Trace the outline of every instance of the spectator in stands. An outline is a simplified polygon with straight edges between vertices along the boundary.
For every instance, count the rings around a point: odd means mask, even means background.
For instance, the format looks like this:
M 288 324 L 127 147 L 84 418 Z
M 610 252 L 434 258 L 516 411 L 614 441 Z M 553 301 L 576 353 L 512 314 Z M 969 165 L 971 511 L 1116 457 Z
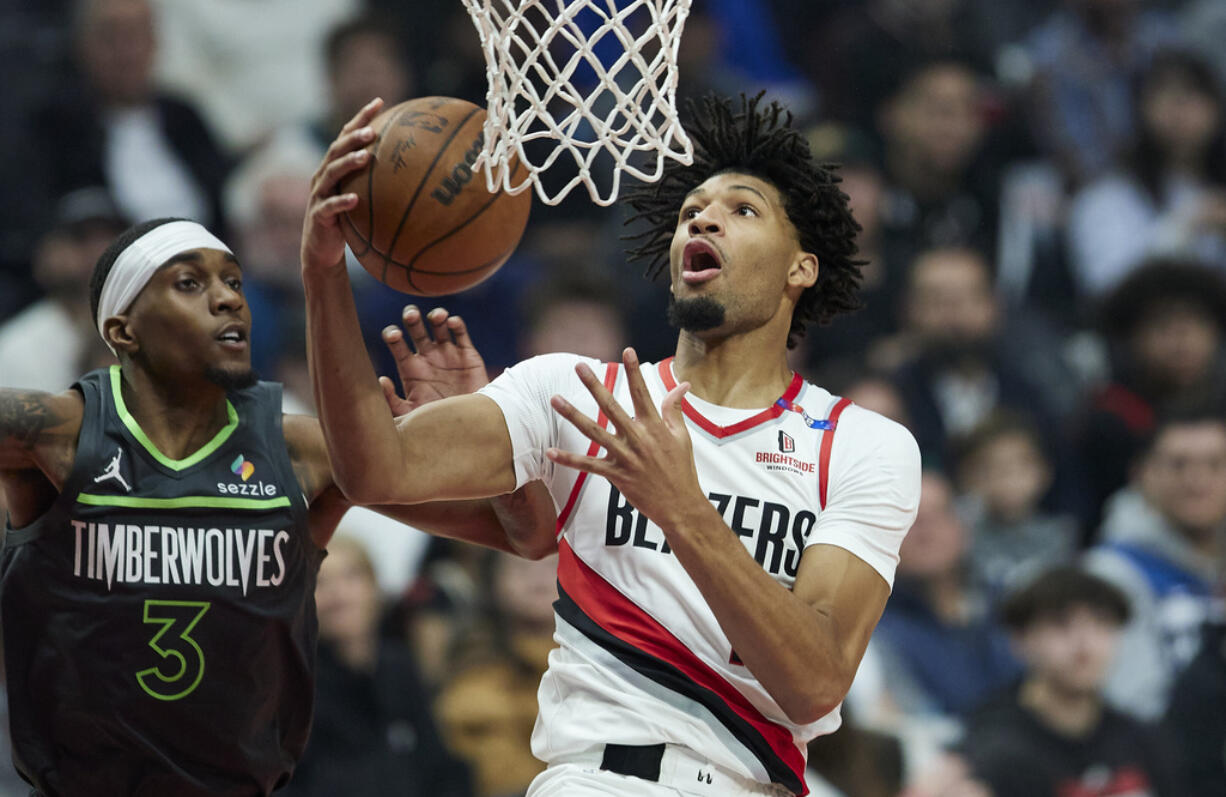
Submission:
M 533 561 L 490 550 L 483 557 L 481 613 L 474 625 L 462 631 L 453 648 L 448 679 L 438 700 L 439 719 L 450 747 L 473 766 L 480 797 L 503 797 L 522 793 L 545 766 L 532 756 L 529 742 L 538 712 L 536 693 L 547 664 L 548 653 L 553 647 L 554 616 L 552 605 L 557 598 L 555 557 Z
M 878 413 L 910 429 L 910 423 L 905 402 L 896 385 L 888 376 L 870 371 L 850 380 L 840 393 L 860 406 Z
M 921 64 L 905 73 L 878 111 L 878 127 L 883 140 L 886 189 L 881 208 L 882 245 L 898 262 L 909 263 L 924 250 L 935 247 L 969 246 L 985 252 L 994 250 L 996 215 L 997 178 L 980 160 L 986 129 L 981 78 L 969 65 L 959 60 L 937 60 Z
M 416 94 L 416 79 L 402 43 L 395 37 L 395 33 L 381 17 L 359 16 L 342 21 L 328 31 L 322 47 L 326 72 L 327 103 L 321 114 L 313 119 L 279 131 L 273 142 L 283 142 L 286 137 L 300 137 L 314 147 L 319 159 L 347 120 L 373 97 L 383 97 L 387 109 Z
M 181 215 L 217 230 L 222 221 L 220 192 L 230 164 L 194 106 L 158 91 L 151 74 L 157 45 L 150 0 L 77 0 L 74 31 L 79 74 L 74 83 L 48 97 L 45 104 L 36 111 L 22 151 L 33 173 L 23 188 L 35 202 L 41 190 L 55 197 L 84 186 L 102 185 L 108 188 L 124 216 L 132 220 Z
M 1030 114 L 1040 146 L 1059 163 L 1068 181 L 1077 186 L 1109 169 L 1133 137 L 1132 85 L 1156 51 L 1175 42 L 1175 26 L 1164 14 L 1143 10 L 1144 0 L 1071 0 L 1037 27 L 1027 39 L 1025 46 L 1034 76 L 1030 88 Z
M 64 196 L 57 202 L 53 226 L 38 244 L 33 261 L 33 275 L 46 295 L 0 326 L 0 387 L 24 387 L 52 392 L 66 390 L 82 372 L 83 361 L 97 337 L 90 310 L 89 284 L 96 260 L 117 235 L 129 226 L 104 188 L 81 188 Z
M 156 0 L 158 7 L 158 33 L 163 46 L 157 65 L 159 79 L 167 86 L 196 101 L 229 150 L 239 152 L 260 145 L 275 128 L 322 111 L 326 101 L 322 42 L 330 28 L 360 12 L 364 0 L 262 0 L 255 6 L 247 0 L 209 0 L 205 2 L 182 2 L 178 0 Z M 415 9 L 422 0 L 413 0 Z
M 1218 797 L 1226 792 L 1226 713 L 1221 709 L 1226 703 L 1226 619 L 1219 614 L 1205 629 L 1200 651 L 1176 682 L 1164 724 L 1176 751 L 1178 769 L 1183 775 L 1184 797 Z
M 1094 528 L 1105 499 L 1127 483 L 1129 470 L 1142 445 L 1153 429 L 1154 415 L 1173 402 L 1222 400 L 1224 379 L 1223 361 L 1226 351 L 1226 277 L 1196 263 L 1176 260 L 1155 260 L 1137 269 L 1106 298 L 1099 311 L 1099 324 L 1109 344 L 1112 373 L 1111 381 L 1091 393 L 1078 437 L 1089 501 L 1088 524 Z
M 608 361 L 617 358 L 627 343 L 627 334 L 621 308 L 616 299 L 616 291 L 612 285 L 595 276 L 571 273 L 558 275 L 528 297 L 520 313 L 524 331 L 522 344 L 527 356 L 558 352 L 569 352 Z
M 957 479 L 962 495 L 963 514 L 972 529 L 971 565 L 975 576 L 994 595 L 1000 595 L 1046 567 L 1071 561 L 1078 542 L 1077 523 L 1072 516 L 1046 513 L 1040 504 L 1052 484 L 1053 470 L 1039 433 L 1024 414 L 997 410 L 957 442 Z
M 319 572 L 316 593 L 320 638 L 317 677 L 317 699 L 310 741 L 286 793 L 294 797 L 381 797 L 394 788 L 397 794 L 436 797 L 465 797 L 471 794 L 468 769 L 449 754 L 438 737 L 425 689 L 417 676 L 412 654 L 402 641 L 378 636 L 381 610 L 373 566 L 365 549 L 355 540 L 339 535 L 333 537 Z
M 922 495 L 917 517 L 902 545 L 895 586 L 848 698 L 850 707 L 872 728 L 896 728 L 907 746 L 908 762 L 914 767 L 930 763 L 932 754 L 958 737 L 963 716 L 1018 674 L 1018 665 L 1010 653 L 1005 635 L 991 619 L 988 599 L 969 578 L 968 563 L 970 532 L 955 512 L 953 490 L 947 478 L 934 471 L 925 471 L 922 482 Z
M 1165 51 L 1156 56 L 1140 81 L 1136 100 L 1137 140 L 1122 169 L 1092 182 L 1079 192 L 1071 206 L 1069 237 L 1073 265 L 1082 292 L 1089 297 L 1107 293 L 1148 255 L 1164 255 L 1194 257 L 1226 271 L 1226 95 L 1210 65 L 1198 56 L 1179 51 Z
M 898 308 L 907 262 L 885 245 L 882 223 L 882 215 L 886 192 L 885 178 L 876 147 L 867 134 L 857 129 L 835 123 L 824 123 L 811 128 L 805 133 L 814 161 L 838 163 L 842 190 L 848 195 L 850 208 L 861 229 L 857 236 L 858 258 L 863 261 L 860 298 L 864 306 L 860 311 L 836 319 L 829 334 L 807 336 L 801 342 L 808 364 L 823 372 L 833 365 L 860 363 L 875 338 L 897 332 Z
M 1019 685 L 975 713 L 962 748 L 976 775 L 988 784 L 994 797 L 1036 797 L 1040 795 L 1151 795 L 1155 797 L 1181 797 L 1170 761 L 1156 732 L 1108 706 L 1101 691 L 1128 608 L 1127 597 L 1108 582 L 1067 565 L 1047 571 L 1008 598 L 1002 608 L 1003 620 L 1010 630 L 1027 669 Z
M 302 309 L 304 302 L 299 263 L 302 223 L 307 206 L 311 179 L 318 165 L 318 153 L 305 142 L 286 139 L 260 148 L 245 158 L 226 183 L 225 202 L 228 222 L 237 235 L 243 258 L 244 294 L 254 317 L 251 330 L 252 366 L 270 378 L 280 370 L 280 361 L 290 346 L 295 346 L 294 356 L 304 359 Z
M 1025 370 L 1035 357 L 1049 358 L 1048 354 L 1030 351 L 1024 341 L 1002 333 L 1004 322 L 985 259 L 972 249 L 943 248 L 926 251 L 912 265 L 903 302 L 904 324 L 903 351 L 912 350 L 894 377 L 905 400 L 912 430 L 924 453 L 951 463 L 950 438 L 969 432 L 999 406 L 1031 413 L 1044 428 L 1053 429 L 1056 412 L 1049 404 L 1048 392 Z
M 1223 566 L 1223 543 L 1226 538 L 1226 417 L 1220 404 L 1169 411 L 1160 421 L 1135 470 L 1132 486 L 1116 494 L 1108 504 L 1099 544 L 1087 556 L 1088 567 L 1121 588 L 1132 600 L 1132 617 L 1121 639 L 1120 652 L 1106 685 L 1107 694 L 1115 704 L 1144 719 L 1158 719 L 1166 709 L 1173 681 L 1199 650 L 1201 627 L 1215 609 L 1214 592 Z
M 959 57 L 968 59 L 979 70 L 987 70 L 992 64 L 995 46 L 1023 32 L 1019 25 L 1004 20 L 1016 18 L 1017 2 L 993 2 L 992 13 L 984 13 L 978 3 L 961 0 L 875 0 L 837 4 L 843 7 L 827 15 L 814 14 L 815 4 L 807 0 L 775 0 L 788 11 L 789 25 L 796 35 L 789 37 L 792 58 L 815 81 L 821 95 L 823 116 L 871 128 L 874 111 L 890 91 L 907 64 L 939 58 Z M 1008 39 L 994 37 L 986 24 L 1004 22 Z

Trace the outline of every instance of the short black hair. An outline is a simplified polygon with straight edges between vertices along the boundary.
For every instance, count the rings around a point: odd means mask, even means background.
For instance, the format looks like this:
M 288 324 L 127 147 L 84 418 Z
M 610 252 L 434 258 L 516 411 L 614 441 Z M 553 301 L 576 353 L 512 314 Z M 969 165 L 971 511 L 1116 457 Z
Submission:
M 681 205 L 689 192 L 714 175 L 730 172 L 744 173 L 767 181 L 780 192 L 787 217 L 798 232 L 801 250 L 816 255 L 820 266 L 817 282 L 802 293 L 793 315 L 787 346 L 795 347 L 810 322 L 825 325 L 840 314 L 861 308 L 858 292 L 863 261 L 857 259 L 856 236 L 860 229 L 849 208 L 847 195 L 840 190 L 836 165 L 814 163 L 807 143 L 801 133 L 791 127 L 792 115 L 777 102 L 763 103 L 764 92 L 749 98 L 742 94 L 738 108 L 731 99 L 711 94 L 685 106 L 689 120 L 684 127 L 695 145 L 692 166 L 669 161 L 658 181 L 633 187 L 625 197 L 633 212 L 626 224 L 645 221 L 648 229 L 626 236 L 639 243 L 628 251 L 631 258 L 647 260 L 647 275 L 654 278 L 664 272 Z
M 1183 426 L 1198 426 L 1204 424 L 1218 424 L 1226 428 L 1226 411 L 1222 407 L 1222 402 L 1226 397 L 1212 394 L 1207 396 L 1191 396 L 1165 404 L 1157 415 L 1153 426 L 1145 437 L 1137 453 L 1138 461 L 1148 456 L 1159 439 L 1172 428 Z
M 1015 632 L 1023 632 L 1039 621 L 1057 618 L 1075 607 L 1087 607 L 1110 616 L 1123 626 L 1131 615 L 1130 601 L 1123 591 L 1104 579 L 1073 565 L 1061 565 L 1047 569 L 1007 596 L 1000 606 L 1000 617 L 1005 626 Z
M 1221 332 L 1226 333 L 1226 278 L 1218 271 L 1197 261 L 1172 257 L 1160 257 L 1147 260 L 1126 277 L 1102 302 L 1099 309 L 1099 326 L 1107 337 L 1118 342 L 1125 341 L 1157 313 L 1172 306 L 1188 307 L 1198 310 L 1213 321 Z
M 97 259 L 89 282 L 91 315 L 96 325 L 99 320 L 98 315 L 101 294 L 106 281 L 119 255 L 139 238 L 155 228 L 171 222 L 189 220 L 177 217 L 162 217 L 137 223 L 119 234 Z
M 1022 436 L 1029 440 L 1041 457 L 1050 464 L 1050 456 L 1046 449 L 1044 440 L 1034 419 L 1026 413 L 1005 408 L 998 408 L 990 413 L 979 423 L 963 435 L 954 438 L 953 443 L 955 458 L 959 468 L 966 467 L 983 448 L 1002 438 L 1014 436 Z

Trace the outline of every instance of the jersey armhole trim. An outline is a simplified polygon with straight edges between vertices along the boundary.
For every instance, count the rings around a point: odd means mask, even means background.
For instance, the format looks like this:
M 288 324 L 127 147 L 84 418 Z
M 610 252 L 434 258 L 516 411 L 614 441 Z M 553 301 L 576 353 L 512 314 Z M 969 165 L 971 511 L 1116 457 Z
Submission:
M 560 539 L 564 528 L 588 474 L 587 472 L 580 472 L 564 506 L 557 519 L 555 540 Z M 616 362 L 611 362 L 606 365 L 604 384 L 605 389 L 612 393 L 617 380 L 620 364 Z M 599 452 L 600 445 L 592 440 L 587 451 L 587 457 L 593 457 Z M 597 423 L 603 429 L 607 427 L 609 419 L 601 409 L 598 414 Z
M 828 420 L 830 426 L 823 434 L 820 449 L 818 470 L 819 474 L 819 505 L 822 510 L 826 508 L 829 471 L 829 467 L 834 435 L 837 429 L 838 421 L 843 411 L 852 403 L 850 399 L 840 398 L 835 404 L 830 413 Z

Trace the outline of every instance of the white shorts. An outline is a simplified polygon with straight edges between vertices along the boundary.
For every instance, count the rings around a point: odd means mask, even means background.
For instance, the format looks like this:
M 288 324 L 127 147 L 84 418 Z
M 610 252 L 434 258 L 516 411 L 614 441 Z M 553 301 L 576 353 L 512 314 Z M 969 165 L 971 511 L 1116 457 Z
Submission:
M 525 797 L 792 797 L 790 790 L 776 784 L 761 784 L 742 777 L 710 763 L 704 758 L 682 747 L 667 745 L 662 759 L 659 780 L 655 782 L 600 769 L 603 751 L 598 750 L 549 764 L 546 770 L 534 779 Z

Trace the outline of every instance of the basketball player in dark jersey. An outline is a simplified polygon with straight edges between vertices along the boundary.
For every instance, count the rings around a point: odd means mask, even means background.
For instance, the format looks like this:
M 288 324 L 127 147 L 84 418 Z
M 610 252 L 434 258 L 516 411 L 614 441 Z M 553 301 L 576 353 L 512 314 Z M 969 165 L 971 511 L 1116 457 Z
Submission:
M 333 485 L 327 453 L 316 419 L 282 414 L 280 386 L 256 380 L 249 363 L 250 312 L 243 299 L 240 266 L 226 245 L 193 222 L 160 219 L 124 232 L 100 260 L 91 286 L 98 330 L 122 363 L 89 373 L 63 394 L 0 390 L 0 480 L 8 505 L 8 529 L 0 559 L 0 593 L 14 760 L 36 795 L 263 796 L 287 782 L 307 739 L 313 702 L 316 631 L 314 584 L 324 548 L 347 504 Z M 403 340 L 392 341 L 401 358 L 409 401 L 387 397 L 398 413 L 437 395 L 481 386 L 485 373 L 459 322 L 442 312 L 429 316 L 440 344 L 432 344 L 419 313 L 408 326 L 419 353 L 409 356 Z M 530 502 L 521 494 L 502 503 L 466 502 L 390 510 L 390 514 L 429 530 L 524 553 L 514 542 L 532 536 Z M 544 545 L 552 546 L 552 504 L 538 524 Z

